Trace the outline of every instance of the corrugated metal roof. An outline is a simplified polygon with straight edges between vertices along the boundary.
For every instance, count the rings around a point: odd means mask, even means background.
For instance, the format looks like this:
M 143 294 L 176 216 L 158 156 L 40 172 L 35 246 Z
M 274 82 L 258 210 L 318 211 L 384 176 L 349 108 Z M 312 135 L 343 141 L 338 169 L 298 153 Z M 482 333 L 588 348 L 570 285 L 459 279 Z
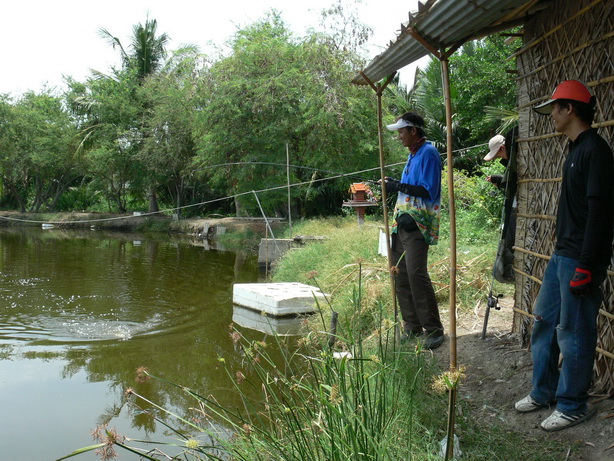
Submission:
M 520 23 L 531 13 L 531 8 L 542 0 L 428 0 L 424 5 L 420 4 L 418 13 L 413 13 L 407 26 L 402 25 L 402 30 L 396 41 L 385 51 L 373 59 L 371 63 L 362 71 L 371 82 L 376 82 L 390 75 L 399 69 L 429 54 L 429 50 L 416 39 L 412 33 L 420 36 L 437 51 L 446 50 L 478 37 L 484 36 L 499 30 L 504 30 Z M 360 73 L 352 82 L 356 84 L 369 84 Z

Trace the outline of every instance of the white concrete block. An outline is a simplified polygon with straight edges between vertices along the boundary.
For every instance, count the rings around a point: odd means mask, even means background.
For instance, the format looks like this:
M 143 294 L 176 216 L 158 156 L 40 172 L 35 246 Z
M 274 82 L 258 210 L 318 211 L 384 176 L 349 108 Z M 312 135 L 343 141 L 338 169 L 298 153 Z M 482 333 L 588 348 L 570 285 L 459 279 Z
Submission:
M 265 313 L 271 316 L 279 317 L 299 314 L 312 313 L 316 311 L 316 297 L 321 305 L 326 302 L 323 293 L 316 287 L 294 282 L 288 283 L 267 283 L 235 284 L 233 288 L 233 300 L 234 304 Z
M 235 305 L 233 311 L 232 321 L 236 324 L 243 327 L 269 334 L 275 334 L 281 336 L 291 336 L 304 334 L 305 326 L 305 316 L 283 317 L 273 317 L 261 312 Z

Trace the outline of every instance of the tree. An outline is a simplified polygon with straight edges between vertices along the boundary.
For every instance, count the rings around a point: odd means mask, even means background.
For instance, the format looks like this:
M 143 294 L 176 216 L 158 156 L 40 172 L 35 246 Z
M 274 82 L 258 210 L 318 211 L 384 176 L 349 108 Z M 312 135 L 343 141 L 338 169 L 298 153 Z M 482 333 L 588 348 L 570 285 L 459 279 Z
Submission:
M 142 126 L 143 134 L 143 146 L 137 157 L 151 174 L 155 176 L 155 181 L 174 205 L 180 207 L 187 198 L 186 194 L 189 188 L 194 188 L 191 164 L 195 155 L 195 148 L 193 134 L 196 111 L 196 88 L 203 64 L 203 60 L 196 47 L 186 47 L 176 51 L 160 71 L 146 80 L 140 88 L 141 97 L 147 108 Z
M 79 151 L 86 162 L 87 170 L 92 177 L 93 184 L 103 192 L 109 203 L 113 203 L 121 213 L 127 211 L 128 197 L 130 192 L 136 195 L 142 194 L 144 180 L 144 169 L 137 156 L 142 144 L 141 130 L 137 129 L 141 122 L 142 106 L 137 98 L 137 75 L 135 69 L 115 71 L 112 77 L 100 77 L 96 75 L 87 79 L 84 84 L 69 80 L 68 104 L 79 123 L 80 142 Z
M 150 76 L 155 74 L 162 67 L 166 54 L 166 46 L 169 40 L 168 34 L 156 35 L 157 31 L 157 21 L 147 18 L 144 25 L 140 24 L 134 25 L 129 51 L 126 51 L 119 39 L 111 34 L 108 30 L 101 28 L 100 31 L 101 36 L 107 39 L 110 45 L 120 50 L 124 70 L 134 71 L 140 86 Z M 149 207 L 149 212 L 155 212 L 159 211 L 157 196 L 157 184 L 155 180 L 155 172 L 149 171 L 148 185 Z M 134 129 L 141 131 L 143 127 L 137 124 Z M 148 108 L 143 107 L 143 112 Z
M 467 128 L 469 132 L 466 140 L 468 145 L 481 144 L 488 141 L 496 132 L 497 123 L 490 120 L 485 111 L 486 106 L 492 106 L 500 109 L 511 110 L 515 108 L 517 89 L 513 75 L 505 70 L 515 68 L 514 61 L 508 61 L 508 57 L 515 51 L 514 47 L 505 43 L 503 35 L 492 35 L 480 40 L 468 43 L 450 58 L 451 77 L 457 93 L 454 103 L 458 123 Z
M 294 163 L 320 170 L 347 171 L 348 161 L 357 169 L 366 165 L 373 167 L 377 164 L 377 138 L 374 106 L 367 90 L 349 85 L 353 72 L 346 51 L 332 47 L 323 35 L 314 33 L 301 40 L 292 36 L 278 14 L 273 11 L 263 20 L 237 32 L 231 41 L 231 54 L 213 64 L 200 90 L 202 110 L 198 114 L 197 125 L 198 169 L 212 165 L 225 165 L 214 169 L 203 170 L 214 187 L 225 190 L 228 196 L 286 184 L 285 169 L 264 163 L 285 163 L 287 145 Z M 315 184 L 301 192 L 293 190 L 294 199 L 303 211 L 316 202 L 313 191 L 334 188 L 339 199 L 330 203 L 319 201 L 316 207 L 320 212 L 340 209 L 342 195 L 348 188 L 346 179 L 335 184 Z M 268 212 L 283 213 L 286 191 L 270 191 L 260 199 Z M 309 181 L 321 176 L 317 173 L 294 170 L 291 177 L 295 181 Z M 255 207 L 255 203 L 242 196 L 235 198 L 235 211 L 240 214 L 245 206 Z M 251 165 L 240 168 L 229 164 L 235 162 L 261 162 L 261 165 Z
M 133 31 L 131 39 L 129 51 L 127 52 L 119 39 L 112 34 L 105 28 L 101 28 L 99 32 L 108 42 L 114 49 L 119 48 L 121 55 L 124 69 L 135 69 L 137 77 L 141 82 L 147 77 L 157 72 L 163 65 L 166 54 L 166 45 L 170 39 L 167 34 L 156 35 L 157 29 L 157 22 L 155 19 L 151 20 L 147 18 L 144 25 L 140 24 L 133 26 Z
M 61 99 L 44 89 L 41 93 L 28 92 L 15 102 L 5 97 L 0 103 L 0 168 L 5 193 L 11 196 L 14 203 L 23 213 L 29 205 L 30 211 L 39 211 L 43 204 L 53 211 L 60 196 L 78 175 L 78 160 L 74 155 L 75 147 L 72 143 L 76 132 L 73 122 L 64 108 Z

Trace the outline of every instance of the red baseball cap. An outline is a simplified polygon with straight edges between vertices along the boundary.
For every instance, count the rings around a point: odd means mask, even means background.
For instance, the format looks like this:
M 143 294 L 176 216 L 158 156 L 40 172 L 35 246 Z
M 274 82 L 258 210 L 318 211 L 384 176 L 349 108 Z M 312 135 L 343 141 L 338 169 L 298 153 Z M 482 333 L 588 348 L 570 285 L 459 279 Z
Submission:
M 591 101 L 592 94 L 588 87 L 583 82 L 576 80 L 567 80 L 559 84 L 555 89 L 550 99 L 543 103 L 537 105 L 532 109 L 541 114 L 550 114 L 552 110 L 552 104 L 558 99 L 562 99 L 573 100 L 589 104 Z

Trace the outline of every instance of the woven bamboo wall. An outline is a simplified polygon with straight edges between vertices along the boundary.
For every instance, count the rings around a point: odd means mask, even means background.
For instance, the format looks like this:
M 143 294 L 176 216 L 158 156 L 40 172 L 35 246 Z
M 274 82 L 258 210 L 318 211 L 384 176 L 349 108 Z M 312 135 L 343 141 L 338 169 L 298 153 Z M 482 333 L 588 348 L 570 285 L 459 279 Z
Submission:
M 550 254 L 554 251 L 555 217 L 560 192 L 562 168 L 567 152 L 566 148 L 567 138 L 555 132 L 550 117 L 535 114 L 530 107 L 548 98 L 558 83 L 568 79 L 580 79 L 591 87 L 597 98 L 597 108 L 594 127 L 614 147 L 614 0 L 553 0 L 550 6 L 525 24 L 524 46 L 517 52 L 519 107 L 520 111 L 519 132 L 519 161 L 518 214 L 515 259 L 516 284 L 514 329 L 522 335 L 525 344 L 529 343 L 532 324 L 531 312 Z M 614 395 L 614 273 L 611 266 L 603 286 L 604 297 L 598 321 L 599 331 L 595 369 L 594 392 Z

